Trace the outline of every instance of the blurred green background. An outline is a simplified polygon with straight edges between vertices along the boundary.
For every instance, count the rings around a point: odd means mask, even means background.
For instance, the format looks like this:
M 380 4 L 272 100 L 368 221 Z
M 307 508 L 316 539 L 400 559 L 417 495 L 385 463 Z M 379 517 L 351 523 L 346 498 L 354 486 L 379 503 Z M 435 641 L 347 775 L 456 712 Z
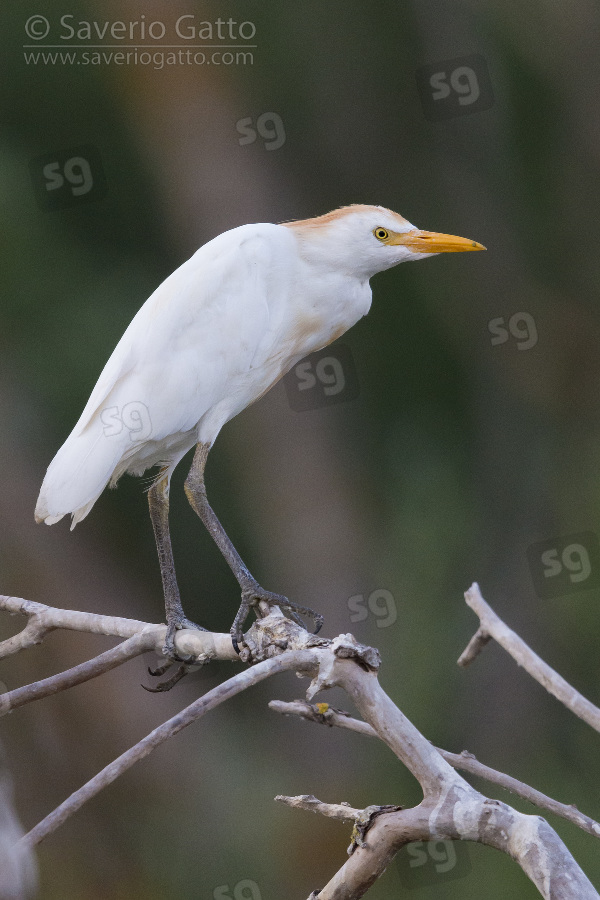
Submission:
M 340 341 L 351 349 L 361 390 L 357 399 L 297 413 L 290 407 L 283 383 L 225 427 L 208 464 L 207 489 L 219 516 L 260 582 L 326 614 L 325 636 L 350 631 L 382 652 L 381 685 L 431 741 L 456 752 L 463 749 L 598 819 L 598 736 L 554 701 L 494 645 L 465 672 L 454 663 L 478 624 L 461 595 L 474 579 L 500 615 L 585 695 L 598 702 L 600 431 L 600 224 L 597 213 L 600 166 L 598 7 L 582 0 L 569 4 L 508 0 L 301 4 L 245 2 L 40 2 L 2 5 L 0 172 L 2 323 L 0 330 L 0 592 L 54 605 L 161 621 L 163 593 L 142 480 L 127 478 L 100 499 L 89 518 L 71 534 L 65 521 L 51 529 L 34 525 L 33 508 L 46 467 L 77 419 L 104 363 L 135 312 L 155 287 L 203 242 L 237 224 L 312 216 L 352 201 L 388 205 L 422 228 L 464 235 L 486 244 L 488 253 L 442 256 L 376 276 L 371 314 Z M 268 699 L 301 697 L 305 685 L 290 675 L 262 684 L 191 727 L 88 804 L 39 848 L 40 897 L 121 900 L 306 897 L 344 863 L 349 828 L 273 803 L 274 794 L 312 793 L 330 802 L 414 804 L 419 788 L 384 745 L 276 715 L 267 709 Z M 235 670 L 224 662 L 188 678 L 169 694 L 153 696 L 140 689 L 148 659 L 138 659 L 96 681 L 18 711 L 2 721 L 1 735 L 15 782 L 15 806 L 27 829 L 123 750 Z M 167 37 L 145 44 L 187 43 L 175 34 L 175 20 L 253 22 L 252 61 L 203 65 L 26 63 L 24 23 L 33 15 L 47 17 L 52 31 L 41 43 L 66 43 L 60 21 L 163 21 Z M 239 601 L 235 581 L 182 495 L 187 458 L 173 477 L 171 521 L 178 575 L 187 614 L 213 630 L 227 631 Z M 370 890 L 369 898 L 533 898 L 538 894 L 514 862 L 484 847 L 465 845 L 461 872 L 437 873 L 431 861 L 408 887 L 397 864 Z M 36 160 L 91 145 L 102 160 L 106 195 L 53 210 L 35 199 Z M 111 645 L 105 638 L 54 633 L 40 647 L 1 662 L 0 677 L 7 690 L 75 664 Z M 548 816 L 592 881 L 600 886 L 600 865 L 593 837 Z M 536 545 L 546 540 L 561 565 L 560 590 L 551 590 Z M 528 812 L 536 810 L 479 781 L 475 786 Z M 241 143 L 240 121 L 250 119 L 257 139 Z M 425 70 L 445 75 L 439 100 Z M 0 622 L 2 638 L 22 624 L 5 616 Z M 343 694 L 318 697 L 349 709 Z

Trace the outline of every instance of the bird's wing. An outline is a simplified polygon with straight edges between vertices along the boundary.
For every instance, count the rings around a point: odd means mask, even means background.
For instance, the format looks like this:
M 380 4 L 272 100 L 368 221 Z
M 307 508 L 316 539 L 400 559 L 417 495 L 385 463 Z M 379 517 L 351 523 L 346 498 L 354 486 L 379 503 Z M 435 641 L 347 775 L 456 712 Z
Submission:
M 167 459 L 180 436 L 193 431 L 201 419 L 205 424 L 205 439 L 212 441 L 224 423 L 254 399 L 255 370 L 271 351 L 285 302 L 290 266 L 284 262 L 292 247 L 285 229 L 272 225 L 254 225 L 228 231 L 203 247 L 162 283 L 136 314 L 107 363 L 76 426 L 50 465 L 38 500 L 38 518 L 52 523 L 71 511 L 76 522 L 85 516 L 110 479 L 126 470 L 139 472 L 156 463 L 156 454 Z M 135 413 L 134 428 L 122 427 L 126 410 Z
M 142 306 L 126 330 L 106 364 L 74 429 L 80 434 L 123 382 L 129 382 L 128 388 L 136 400 L 145 401 L 146 390 L 157 389 L 157 383 L 144 386 L 144 365 L 149 376 L 155 363 L 164 369 L 163 375 L 156 373 L 157 381 L 170 380 L 168 370 L 181 353 L 182 362 L 189 350 L 196 357 L 203 357 L 209 362 L 218 364 L 220 356 L 229 349 L 228 368 L 242 370 L 247 363 L 247 351 L 252 347 L 255 354 L 261 339 L 269 341 L 269 291 L 267 282 L 274 277 L 268 274 L 273 262 L 272 235 L 264 233 L 278 226 L 252 225 L 234 229 L 221 235 L 204 246 L 165 280 Z M 281 240 L 279 228 L 275 235 Z
M 280 329 L 290 282 L 290 266 L 285 263 L 292 253 L 293 245 L 287 231 L 277 226 L 265 224 L 241 227 L 225 233 L 203 247 L 166 280 L 141 309 L 131 326 L 131 344 L 126 353 L 134 366 L 114 384 L 109 397 L 110 403 L 122 404 L 132 400 L 144 403 L 148 408 L 152 424 L 152 440 L 161 440 L 175 433 L 193 429 L 204 415 L 214 409 L 216 429 L 251 401 L 255 372 L 272 351 Z
M 117 383 L 127 375 L 133 368 L 135 364 L 135 360 L 131 352 L 131 342 L 126 331 L 104 367 L 80 417 L 73 429 L 74 433 L 81 433 L 89 423 L 93 416 L 103 404 Z

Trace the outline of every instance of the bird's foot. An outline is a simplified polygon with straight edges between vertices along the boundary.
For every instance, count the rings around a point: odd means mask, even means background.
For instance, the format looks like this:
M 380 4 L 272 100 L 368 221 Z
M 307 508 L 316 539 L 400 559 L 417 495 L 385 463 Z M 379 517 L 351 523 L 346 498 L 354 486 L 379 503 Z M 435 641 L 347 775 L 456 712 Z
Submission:
M 252 607 L 259 618 L 265 616 L 260 607 L 261 600 L 269 606 L 276 606 L 288 613 L 290 619 L 303 628 L 305 627 L 300 615 L 308 616 L 314 620 L 314 633 L 317 634 L 323 625 L 324 617 L 310 608 L 294 603 L 284 596 L 267 591 L 261 587 L 258 583 L 254 583 L 252 586 L 242 591 L 242 601 L 231 628 L 232 643 L 236 653 L 240 654 L 240 645 L 244 645 L 242 627 Z
M 173 615 L 167 615 L 167 630 L 162 651 L 164 656 L 171 662 L 178 662 L 185 665 L 189 665 L 194 662 L 195 656 L 179 654 L 175 645 L 175 635 L 178 630 L 187 629 L 193 629 L 203 631 L 208 630 L 190 620 L 182 614 L 175 614 Z
M 175 635 L 178 630 L 189 629 L 204 631 L 208 630 L 193 622 L 183 615 L 177 615 L 167 616 L 167 631 L 162 649 L 162 653 L 166 658 L 164 662 L 153 668 L 149 667 L 148 671 L 151 676 L 158 677 L 163 675 L 176 663 L 180 664 L 173 675 L 153 688 L 142 685 L 144 689 L 150 692 L 163 692 L 171 690 L 187 673 L 198 667 L 198 662 L 194 656 L 181 654 L 177 650 L 175 644 Z
M 164 681 L 158 683 L 156 687 L 149 687 L 145 685 L 141 685 L 146 691 L 155 693 L 169 691 L 191 670 L 192 666 L 184 664 L 181 664 L 172 676 Z M 153 669 L 148 666 L 148 673 L 154 677 L 159 677 L 165 674 L 166 672 L 173 664 L 173 660 L 169 660 Z

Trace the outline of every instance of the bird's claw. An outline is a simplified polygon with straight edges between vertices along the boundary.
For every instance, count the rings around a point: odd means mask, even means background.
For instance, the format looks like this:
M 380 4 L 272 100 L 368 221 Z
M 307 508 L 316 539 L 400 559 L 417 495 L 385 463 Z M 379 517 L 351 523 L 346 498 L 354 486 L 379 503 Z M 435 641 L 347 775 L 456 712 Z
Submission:
M 156 693 L 170 691 L 190 670 L 191 666 L 185 664 L 181 664 L 173 675 L 164 681 L 159 683 L 156 687 L 149 687 L 145 685 L 141 685 L 146 691 Z M 154 669 L 148 667 L 149 674 L 156 677 L 164 674 L 173 664 L 172 660 Z
M 178 630 L 187 629 L 205 631 L 208 630 L 198 625 L 184 616 L 174 616 L 167 619 L 167 630 L 162 650 L 163 655 L 169 660 L 169 663 L 176 662 L 181 663 L 188 666 L 195 662 L 196 658 L 192 655 L 179 653 L 175 644 L 175 635 Z M 164 674 L 160 672 L 157 674 Z
M 175 663 L 180 663 L 177 669 L 171 677 L 160 683 L 155 687 L 149 687 L 141 685 L 145 690 L 155 693 L 169 691 L 190 671 L 198 667 L 199 661 L 194 655 L 180 654 L 175 645 L 175 635 L 178 630 L 191 629 L 206 631 L 203 627 L 196 624 L 184 616 L 173 616 L 168 619 L 167 630 L 162 650 L 164 661 L 153 667 L 148 667 L 148 673 L 153 677 L 159 677 L 165 674 Z
M 230 630 L 233 648 L 238 655 L 248 657 L 243 661 L 251 661 L 251 648 L 245 647 L 246 652 L 240 648 L 240 644 L 244 645 L 242 626 L 252 608 L 254 608 L 258 618 L 262 618 L 269 614 L 262 611 L 260 605 L 262 600 L 268 607 L 277 606 L 288 613 L 288 617 L 301 627 L 306 627 L 299 614 L 311 617 L 315 623 L 314 634 L 318 633 L 324 623 L 324 617 L 310 608 L 302 606 L 291 601 L 285 596 L 267 591 L 257 585 L 242 591 L 242 601 Z

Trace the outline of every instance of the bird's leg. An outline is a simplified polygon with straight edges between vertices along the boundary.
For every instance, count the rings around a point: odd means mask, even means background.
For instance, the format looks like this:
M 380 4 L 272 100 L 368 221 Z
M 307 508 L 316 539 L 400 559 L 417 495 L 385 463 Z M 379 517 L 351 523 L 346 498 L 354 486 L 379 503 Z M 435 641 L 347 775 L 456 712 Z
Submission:
M 288 611 L 292 619 L 303 626 L 298 614 L 309 616 L 315 621 L 315 634 L 319 631 L 323 623 L 323 617 L 309 608 L 300 606 L 288 600 L 285 596 L 266 591 L 251 574 L 241 558 L 209 503 L 207 497 L 204 478 L 204 473 L 210 445 L 205 443 L 198 443 L 191 468 L 185 482 L 185 492 L 192 507 L 200 518 L 220 550 L 232 571 L 242 591 L 242 602 L 230 630 L 234 649 L 239 653 L 239 645 L 243 638 L 242 627 L 251 607 L 261 616 L 258 605 L 261 600 L 272 606 L 278 606 Z
M 174 640 L 176 630 L 184 628 L 191 628 L 205 630 L 187 618 L 183 612 L 175 571 L 169 527 L 169 489 L 168 478 L 166 475 L 157 479 L 148 492 L 149 509 L 156 541 L 164 593 L 167 628 L 163 652 L 169 659 L 189 664 L 193 658 L 181 658 L 176 651 Z

